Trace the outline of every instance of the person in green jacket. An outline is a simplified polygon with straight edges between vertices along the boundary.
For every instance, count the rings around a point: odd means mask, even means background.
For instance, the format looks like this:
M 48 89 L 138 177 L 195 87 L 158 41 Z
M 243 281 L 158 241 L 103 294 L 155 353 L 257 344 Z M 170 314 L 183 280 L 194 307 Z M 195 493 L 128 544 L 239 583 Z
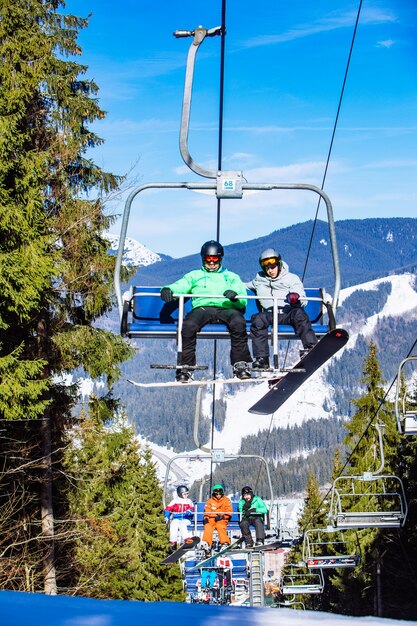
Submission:
M 200 329 L 208 323 L 223 324 L 227 326 L 231 339 L 231 351 L 230 356 L 235 376 L 243 380 L 252 377 L 247 364 L 253 362 L 249 351 L 245 317 L 242 312 L 246 305 L 246 289 L 238 275 L 222 267 L 224 252 L 223 246 L 219 242 L 211 240 L 203 244 L 201 249 L 202 265 L 200 269 L 191 271 L 175 282 L 162 288 L 160 294 L 165 303 L 171 302 L 174 298 L 174 294 L 199 294 L 192 299 L 192 310 L 184 319 L 182 329 L 182 349 L 180 365 L 185 367 L 177 369 L 176 380 L 185 383 L 191 379 L 193 371 L 186 367 L 196 365 L 196 336 Z M 221 296 L 213 299 L 212 295 Z
M 241 519 L 239 523 L 246 548 L 254 546 L 250 528 L 251 524 L 255 527 L 256 539 L 255 545 L 263 545 L 265 537 L 264 517 L 268 512 L 268 508 L 265 502 L 258 496 L 254 494 L 253 489 L 249 486 L 244 486 L 241 492 L 242 496 L 238 504 L 238 510 L 241 514 Z

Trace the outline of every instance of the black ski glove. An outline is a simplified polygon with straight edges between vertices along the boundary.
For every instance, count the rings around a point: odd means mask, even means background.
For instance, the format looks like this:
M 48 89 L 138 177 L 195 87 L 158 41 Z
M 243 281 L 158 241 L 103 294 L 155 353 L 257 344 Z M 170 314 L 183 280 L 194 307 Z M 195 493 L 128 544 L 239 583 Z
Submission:
M 203 521 L 203 525 L 206 525 L 208 522 L 209 524 L 209 522 L 208 518 L 204 518 Z
M 221 520 L 225 519 L 224 515 L 217 515 L 216 514 L 215 519 L 216 522 Z
M 233 302 L 236 302 L 238 299 L 237 293 L 233 290 L 229 289 L 223 293 L 223 296 Z
M 173 301 L 174 297 L 173 298 L 173 293 L 171 289 L 167 287 L 165 287 L 161 290 L 160 295 L 161 299 L 165 302 L 168 303 Z

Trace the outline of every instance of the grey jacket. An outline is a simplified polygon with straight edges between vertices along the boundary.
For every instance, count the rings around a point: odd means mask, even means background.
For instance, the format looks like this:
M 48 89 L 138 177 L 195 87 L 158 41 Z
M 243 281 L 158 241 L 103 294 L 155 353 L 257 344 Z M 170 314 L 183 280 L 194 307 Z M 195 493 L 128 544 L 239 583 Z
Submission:
M 278 305 L 281 309 L 288 306 L 285 300 L 288 293 L 295 292 L 299 294 L 302 306 L 306 305 L 305 293 L 302 282 L 296 274 L 289 272 L 288 264 L 283 261 L 281 271 L 277 278 L 272 279 L 266 275 L 264 271 L 260 271 L 252 281 L 245 283 L 247 288 L 256 294 L 263 309 L 268 309 L 273 307 L 273 300 L 267 298 L 271 296 L 279 297 Z

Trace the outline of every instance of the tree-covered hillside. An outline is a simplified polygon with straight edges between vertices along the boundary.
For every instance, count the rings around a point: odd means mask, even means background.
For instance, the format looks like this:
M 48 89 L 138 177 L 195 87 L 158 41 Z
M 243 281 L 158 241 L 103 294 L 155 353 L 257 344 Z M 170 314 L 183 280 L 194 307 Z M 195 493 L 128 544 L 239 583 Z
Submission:
M 417 244 L 417 219 L 409 218 L 374 218 L 359 220 L 343 220 L 335 222 L 342 280 L 342 287 L 358 284 L 396 272 L 415 271 L 417 264 L 415 251 Z M 259 269 L 258 258 L 261 251 L 266 248 L 275 247 L 289 264 L 290 269 L 301 276 L 305 275 L 305 284 L 312 287 L 321 286 L 329 290 L 333 287 L 333 264 L 327 223 L 319 220 L 315 226 L 313 240 L 306 271 L 306 260 L 313 229 L 313 222 L 309 221 L 278 230 L 257 239 L 225 246 L 225 266 L 239 274 L 246 281 L 251 279 Z M 181 275 L 200 265 L 199 248 L 196 254 L 159 263 L 140 269 L 131 284 L 154 285 L 166 284 L 175 280 Z

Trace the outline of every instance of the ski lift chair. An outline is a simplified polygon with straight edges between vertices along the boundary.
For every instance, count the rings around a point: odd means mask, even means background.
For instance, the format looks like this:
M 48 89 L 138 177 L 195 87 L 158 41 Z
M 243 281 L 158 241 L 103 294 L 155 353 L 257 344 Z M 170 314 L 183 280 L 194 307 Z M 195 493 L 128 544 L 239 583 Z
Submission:
M 400 478 L 393 475 L 384 475 L 380 473 L 384 466 L 384 458 L 381 425 L 375 424 L 378 434 L 381 462 L 380 466 L 375 473 L 368 471 L 360 475 L 342 475 L 334 480 L 331 493 L 330 512 L 329 517 L 333 526 L 341 530 L 356 528 L 398 528 L 405 524 L 408 508 L 403 484 Z
M 395 410 L 398 432 L 404 435 L 417 435 L 417 405 L 411 401 L 407 394 L 407 388 L 406 388 L 402 398 L 400 398 L 403 383 L 402 378 L 403 369 L 405 365 L 411 362 L 417 361 L 417 356 L 412 356 L 405 359 L 400 363 L 397 375 L 396 384 L 395 406 Z M 410 408 L 411 405 L 414 408 Z
M 277 602 L 275 605 L 271 605 L 280 608 L 290 608 L 296 610 L 305 610 L 305 606 L 303 602 L 296 600 L 295 595 L 291 596 L 293 597 Z
M 313 594 L 319 594 L 323 592 L 324 588 L 324 578 L 322 570 L 319 569 L 312 571 L 306 568 L 304 563 L 300 564 L 290 564 L 286 566 L 281 578 L 280 587 L 282 595 Z
M 122 296 L 121 285 L 121 269 L 127 231 L 132 203 L 138 194 L 150 189 L 186 189 L 199 192 L 211 192 L 219 199 L 241 199 L 246 192 L 267 192 L 273 190 L 307 190 L 316 194 L 326 204 L 330 246 L 332 254 L 334 276 L 334 292 L 332 298 L 318 288 L 306 288 L 308 303 L 306 310 L 312 322 L 315 333 L 321 336 L 336 327 L 335 316 L 340 290 L 340 267 L 332 205 L 326 193 L 318 187 L 309 184 L 293 183 L 246 183 L 242 171 L 229 171 L 209 170 L 195 162 L 188 150 L 188 134 L 195 60 L 197 52 L 205 38 L 223 34 L 220 27 L 211 29 L 199 27 L 192 31 L 175 31 L 175 37 L 194 37 L 188 53 L 186 71 L 180 132 L 180 153 L 186 165 L 196 174 L 210 180 L 202 182 L 156 182 L 143 184 L 130 193 L 125 203 L 114 275 L 114 282 L 121 324 L 121 334 L 132 338 L 143 337 L 148 338 L 177 337 L 178 346 L 177 364 L 181 351 L 181 324 L 188 306 L 187 296 L 179 295 L 178 315 L 174 312 L 175 302 L 173 307 L 167 307 L 162 304 L 159 297 L 160 287 L 134 287 Z M 278 306 L 274 303 L 273 318 L 273 357 L 274 367 L 278 369 L 278 335 L 284 339 L 297 339 L 292 326 L 277 327 Z M 218 339 L 228 336 L 226 327 L 207 325 L 201 331 L 200 336 Z M 252 295 L 247 308 L 247 321 L 250 321 L 250 312 L 256 312 L 256 297 Z M 322 313 L 327 308 L 328 324 L 323 324 Z
M 359 540 L 356 530 L 347 533 L 345 532 L 336 530 L 334 527 L 330 526 L 322 529 L 310 529 L 305 532 L 303 543 L 303 560 L 309 569 L 315 569 L 346 568 L 355 567 L 360 563 L 361 555 Z

